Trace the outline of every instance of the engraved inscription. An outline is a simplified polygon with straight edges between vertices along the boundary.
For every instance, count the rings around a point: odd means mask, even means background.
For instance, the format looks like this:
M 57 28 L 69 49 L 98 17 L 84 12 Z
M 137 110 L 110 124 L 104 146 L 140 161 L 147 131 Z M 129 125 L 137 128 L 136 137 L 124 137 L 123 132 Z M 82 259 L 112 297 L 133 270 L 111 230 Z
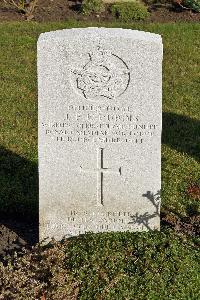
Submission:
M 98 149 L 97 150 L 97 168 L 93 170 L 84 170 L 82 166 L 80 166 L 81 171 L 92 173 L 95 172 L 97 173 L 97 206 L 102 206 L 104 205 L 103 200 L 103 179 L 104 173 L 108 173 L 117 174 L 121 175 L 121 167 L 115 170 L 110 168 L 105 168 L 103 162 L 103 153 L 104 149 L 102 148 Z
M 121 96 L 125 92 L 128 87 L 130 80 L 130 71 L 127 65 L 121 58 L 107 50 L 103 50 L 99 45 L 96 50 L 96 51 L 88 53 L 88 62 L 84 65 L 77 69 L 72 70 L 72 81 L 74 85 L 77 89 L 82 94 L 84 98 L 96 102 L 103 102 L 107 100 L 113 100 L 117 97 Z
M 105 231 L 111 231 L 116 230 L 114 231 L 141 230 L 147 230 L 143 223 L 132 223 L 132 218 L 133 212 L 129 211 L 111 211 L 99 212 L 95 211 L 95 212 L 84 211 L 80 212 L 76 211 L 71 211 L 61 223 L 59 222 L 45 221 L 45 225 L 48 229 L 55 230 L 59 230 L 65 232 L 66 235 L 76 235 L 90 231 L 94 232 Z M 94 219 L 95 216 L 95 221 Z
M 41 124 L 45 135 L 49 138 L 51 138 L 58 142 L 76 143 L 80 142 L 87 143 L 98 143 L 99 146 L 106 143 L 132 143 L 140 145 L 154 137 L 154 136 L 159 128 L 157 124 L 147 122 L 141 117 L 134 114 L 134 109 L 130 106 L 124 107 L 101 105 L 85 105 L 79 106 L 73 105 L 69 105 L 65 110 L 64 118 L 60 120 L 47 120 Z

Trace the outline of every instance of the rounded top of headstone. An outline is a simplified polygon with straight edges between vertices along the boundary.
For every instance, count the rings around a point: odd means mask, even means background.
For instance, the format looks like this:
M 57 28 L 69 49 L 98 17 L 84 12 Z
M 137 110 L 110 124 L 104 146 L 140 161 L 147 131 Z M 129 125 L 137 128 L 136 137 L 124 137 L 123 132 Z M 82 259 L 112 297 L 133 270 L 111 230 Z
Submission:
M 162 44 L 162 39 L 160 35 L 158 34 L 147 32 L 129 29 L 115 28 L 93 27 L 90 27 L 86 28 L 76 28 L 59 30 L 55 31 L 47 32 L 40 34 L 38 41 L 39 42 L 45 41 L 46 40 L 72 38 L 72 39 L 77 38 L 85 36 L 84 35 L 88 37 L 90 36 L 95 37 L 105 37 L 103 38 L 110 37 L 115 37 L 128 38 L 136 40 L 143 40 L 149 42 L 154 42 L 160 44 Z

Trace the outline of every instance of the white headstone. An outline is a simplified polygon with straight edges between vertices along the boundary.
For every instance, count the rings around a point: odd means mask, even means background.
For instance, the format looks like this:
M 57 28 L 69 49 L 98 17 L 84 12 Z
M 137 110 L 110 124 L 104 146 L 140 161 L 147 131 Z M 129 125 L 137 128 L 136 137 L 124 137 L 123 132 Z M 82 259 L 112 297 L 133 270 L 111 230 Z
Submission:
M 38 45 L 38 79 L 39 113 L 39 179 L 40 213 L 40 240 L 50 236 L 60 240 L 63 236 L 77 235 L 85 232 L 122 231 L 139 231 L 151 229 L 159 229 L 160 219 L 159 215 L 161 179 L 161 108 L 162 88 L 162 41 L 159 35 L 146 32 L 123 29 L 86 28 L 84 29 L 70 29 L 40 34 Z

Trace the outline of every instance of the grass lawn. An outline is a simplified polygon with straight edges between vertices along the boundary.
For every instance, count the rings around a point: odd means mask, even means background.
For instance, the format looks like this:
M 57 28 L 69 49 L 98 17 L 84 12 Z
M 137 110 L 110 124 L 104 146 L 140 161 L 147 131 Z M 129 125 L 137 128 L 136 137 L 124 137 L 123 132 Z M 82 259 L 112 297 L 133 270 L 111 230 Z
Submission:
M 56 244 L 47 248 L 35 248 L 31 259 L 30 253 L 25 255 L 26 259 L 19 258 L 20 270 L 12 261 L 10 266 L 0 268 L 0 292 L 7 287 L 9 296 L 1 299 L 37 299 L 44 292 L 48 299 L 125 299 L 129 300 L 144 299 L 177 299 L 181 300 L 200 299 L 198 276 L 200 270 L 198 262 L 197 239 L 185 234 L 177 234 L 163 224 L 160 233 L 147 233 L 87 234 L 78 238 L 73 238 L 63 245 Z M 38 36 L 42 32 L 65 28 L 97 26 L 103 26 L 105 24 L 83 23 L 55 23 L 43 24 L 23 22 L 19 23 L 0 23 L 0 127 L 0 215 L 5 215 L 30 219 L 37 218 L 38 210 L 37 144 L 37 88 L 36 65 L 36 44 Z M 200 62 L 200 24 L 133 24 L 125 25 L 117 23 L 104 26 L 136 29 L 162 34 L 164 46 L 163 77 L 163 125 L 162 148 L 162 205 L 161 210 L 171 213 L 181 218 L 188 217 L 195 217 L 199 214 L 200 198 L 200 85 L 198 70 Z M 30 264 L 24 262 L 30 260 Z

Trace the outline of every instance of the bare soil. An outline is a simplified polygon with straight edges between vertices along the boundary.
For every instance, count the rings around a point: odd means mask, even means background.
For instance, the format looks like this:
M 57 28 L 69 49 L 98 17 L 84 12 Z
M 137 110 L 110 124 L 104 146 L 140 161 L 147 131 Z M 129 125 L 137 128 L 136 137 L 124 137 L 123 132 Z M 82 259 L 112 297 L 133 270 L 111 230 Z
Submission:
M 182 218 L 171 212 L 163 211 L 161 214 L 161 226 L 166 226 L 170 227 L 176 231 L 176 232 L 187 236 L 198 237 L 200 236 L 200 215 L 195 215 L 189 216 Z
M 16 218 L 15 219 L 13 215 L 13 218 L 9 219 L 0 218 L 0 258 L 11 256 L 14 252 L 22 249 L 23 247 L 30 248 L 38 242 L 38 223 L 31 223 L 27 221 L 20 220 Z
M 106 6 L 106 11 L 99 14 L 93 14 L 89 16 L 84 16 L 80 13 L 81 1 L 55 0 L 38 0 L 38 3 L 33 13 L 33 16 L 29 19 L 39 22 L 52 22 L 72 20 L 73 19 L 79 21 L 91 21 L 110 22 L 115 20 L 111 14 L 109 10 L 109 5 Z M 196 13 L 189 10 L 185 10 L 180 7 L 170 6 L 157 6 L 159 5 L 150 7 L 151 16 L 145 22 L 165 23 L 168 22 L 200 22 L 200 13 Z M 22 21 L 26 20 L 25 15 L 21 12 L 17 10 L 14 6 L 7 5 L 4 0 L 0 0 L 0 22 L 5 21 Z

